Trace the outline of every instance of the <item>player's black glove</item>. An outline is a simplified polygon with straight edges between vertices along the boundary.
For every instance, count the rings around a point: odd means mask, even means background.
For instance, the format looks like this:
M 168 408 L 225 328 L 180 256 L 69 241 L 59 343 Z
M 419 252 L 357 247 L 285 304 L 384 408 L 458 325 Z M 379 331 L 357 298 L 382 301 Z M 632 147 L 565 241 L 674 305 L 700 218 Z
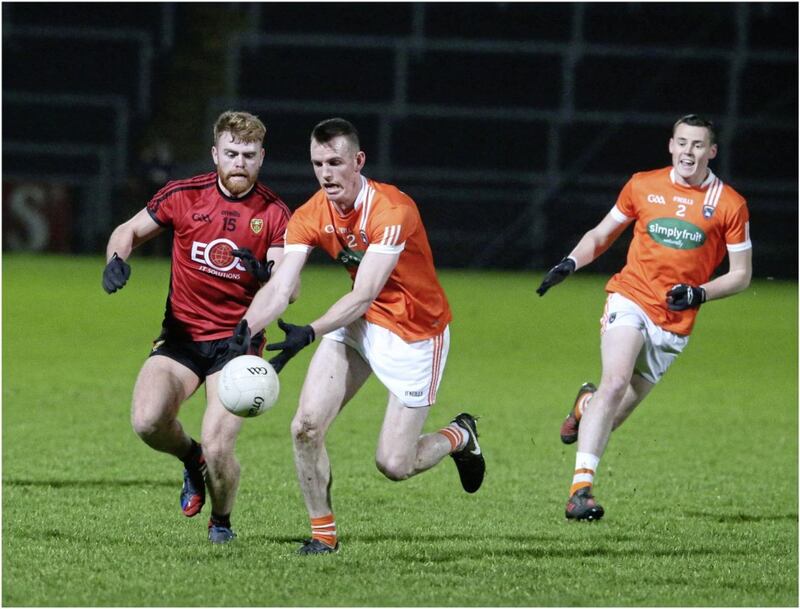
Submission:
M 700 287 L 696 287 L 686 284 L 676 284 L 672 289 L 667 292 L 666 299 L 668 308 L 673 311 L 682 311 L 691 308 L 697 308 L 706 301 L 706 292 L 704 288 Z
M 236 357 L 246 354 L 250 347 L 251 339 L 251 333 L 247 321 L 243 318 L 237 325 L 234 330 L 231 338 L 227 339 L 227 350 L 223 356 L 226 363 Z
M 239 257 L 248 272 L 257 278 L 258 282 L 265 283 L 270 279 L 274 261 L 263 262 L 258 260 L 248 248 L 240 248 L 231 251 L 232 255 Z
M 576 268 L 575 260 L 565 257 L 556 265 L 550 269 L 544 278 L 541 284 L 536 291 L 541 297 L 552 287 L 561 282 L 574 272 Z
M 284 365 L 301 350 L 315 341 L 315 332 L 311 325 L 302 326 L 298 326 L 286 323 L 282 319 L 278 319 L 278 327 L 285 332 L 285 341 L 278 343 L 269 344 L 265 347 L 267 351 L 282 351 L 276 356 L 270 360 L 270 364 L 275 368 L 276 372 L 280 372 Z
M 112 294 L 123 287 L 129 278 L 131 273 L 131 267 L 121 258 L 115 252 L 110 260 L 105 267 L 103 273 L 102 284 L 104 289 L 108 294 Z

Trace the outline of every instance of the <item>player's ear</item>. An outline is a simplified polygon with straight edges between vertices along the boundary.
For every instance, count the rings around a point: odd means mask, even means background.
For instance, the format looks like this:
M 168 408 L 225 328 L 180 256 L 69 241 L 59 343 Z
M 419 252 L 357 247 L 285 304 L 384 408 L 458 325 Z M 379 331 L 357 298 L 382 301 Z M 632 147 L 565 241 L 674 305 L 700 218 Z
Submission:
M 366 156 L 364 151 L 359 151 L 356 155 L 356 167 L 359 172 L 362 169 L 365 164 Z
M 265 157 L 265 148 L 262 146 L 260 150 L 260 157 L 259 166 L 260 168 L 263 164 Z
M 714 159 L 717 155 L 718 151 L 718 147 L 716 143 L 710 146 L 709 155 L 708 159 Z
M 669 139 L 668 149 L 670 154 L 673 154 L 674 152 L 674 139 L 672 138 Z
M 212 158 L 213 160 L 215 165 L 218 165 L 218 155 L 217 151 L 216 146 L 212 146 L 211 151 Z

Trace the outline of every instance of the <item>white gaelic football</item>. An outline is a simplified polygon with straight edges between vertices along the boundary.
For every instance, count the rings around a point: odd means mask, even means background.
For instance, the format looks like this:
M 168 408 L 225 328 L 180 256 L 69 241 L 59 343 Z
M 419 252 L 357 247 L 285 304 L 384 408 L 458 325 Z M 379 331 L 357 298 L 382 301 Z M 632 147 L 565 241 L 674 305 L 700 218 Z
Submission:
M 273 367 L 261 357 L 253 355 L 242 355 L 234 358 L 224 366 L 219 377 L 218 388 L 220 400 L 226 409 L 237 416 L 246 417 L 252 417 L 257 416 L 273 407 L 278 398 L 280 388 L 278 376 Z

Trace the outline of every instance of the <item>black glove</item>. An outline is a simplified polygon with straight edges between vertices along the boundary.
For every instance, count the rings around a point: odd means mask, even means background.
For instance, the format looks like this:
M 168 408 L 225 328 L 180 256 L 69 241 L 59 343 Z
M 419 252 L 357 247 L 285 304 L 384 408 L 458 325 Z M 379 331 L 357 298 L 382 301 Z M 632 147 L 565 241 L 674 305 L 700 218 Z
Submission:
M 265 283 L 270 279 L 274 261 L 263 262 L 258 260 L 248 248 L 240 248 L 231 251 L 232 255 L 239 257 L 248 272 L 257 278 L 258 282 Z
M 706 292 L 704 288 L 700 287 L 696 287 L 686 284 L 677 284 L 666 294 L 666 300 L 669 310 L 676 311 L 682 311 L 691 308 L 697 308 L 706 301 Z
M 576 267 L 575 261 L 571 258 L 565 257 L 556 265 L 550 269 L 544 278 L 541 284 L 536 291 L 541 297 L 552 287 L 563 281 L 567 277 L 575 271 Z
M 227 341 L 227 351 L 223 356 L 226 363 L 236 357 L 246 354 L 250 348 L 251 338 L 251 333 L 247 321 L 243 318 L 235 328 L 231 337 Z
M 103 273 L 102 284 L 104 289 L 108 294 L 112 294 L 123 287 L 129 278 L 131 273 L 131 267 L 121 258 L 115 252 L 110 260 L 105 267 Z
M 284 365 L 301 350 L 315 341 L 315 333 L 311 325 L 302 326 L 298 326 L 286 323 L 282 319 L 278 319 L 278 327 L 286 333 L 284 342 L 269 344 L 265 347 L 267 351 L 282 351 L 277 356 L 270 360 L 270 364 L 275 368 L 276 372 L 280 372 Z

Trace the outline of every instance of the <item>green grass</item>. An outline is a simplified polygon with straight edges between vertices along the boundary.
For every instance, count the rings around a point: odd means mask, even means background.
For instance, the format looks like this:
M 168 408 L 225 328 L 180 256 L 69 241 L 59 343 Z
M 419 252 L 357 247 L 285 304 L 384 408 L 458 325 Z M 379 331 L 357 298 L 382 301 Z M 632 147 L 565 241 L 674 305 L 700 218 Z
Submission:
M 301 558 L 292 553 L 309 527 L 294 473 L 288 429 L 310 353 L 303 352 L 282 372 L 282 397 L 273 411 L 246 423 L 237 449 L 244 471 L 233 523 L 240 537 L 227 547 L 212 547 L 205 539 L 206 514 L 187 520 L 179 512 L 180 464 L 147 448 L 129 428 L 129 405 L 133 380 L 160 326 L 169 270 L 166 261 L 135 259 L 130 285 L 111 297 L 101 292 L 101 259 L 7 255 L 3 259 L 3 385 L 2 604 L 10 606 L 798 606 L 798 501 L 797 284 L 757 280 L 743 295 L 704 306 L 689 347 L 637 413 L 614 434 L 599 470 L 596 491 L 608 514 L 601 523 L 566 523 L 563 513 L 575 452 L 559 443 L 557 430 L 579 384 L 599 374 L 598 333 L 605 278 L 581 272 L 540 299 L 533 292 L 542 274 L 441 272 L 454 312 L 450 357 L 439 396 L 426 429 L 435 430 L 462 408 L 481 415 L 480 432 L 488 468 L 485 486 L 472 497 L 462 492 L 450 460 L 423 475 L 399 484 L 384 479 L 373 466 L 374 451 L 385 402 L 385 390 L 372 378 L 331 429 L 328 444 L 334 471 L 334 506 L 343 546 L 339 556 Z M 350 286 L 345 272 L 333 267 L 310 267 L 303 275 L 303 297 L 284 316 L 293 322 L 308 322 Z M 197 434 L 203 409 L 202 391 L 185 405 L 181 417 L 190 433 Z

